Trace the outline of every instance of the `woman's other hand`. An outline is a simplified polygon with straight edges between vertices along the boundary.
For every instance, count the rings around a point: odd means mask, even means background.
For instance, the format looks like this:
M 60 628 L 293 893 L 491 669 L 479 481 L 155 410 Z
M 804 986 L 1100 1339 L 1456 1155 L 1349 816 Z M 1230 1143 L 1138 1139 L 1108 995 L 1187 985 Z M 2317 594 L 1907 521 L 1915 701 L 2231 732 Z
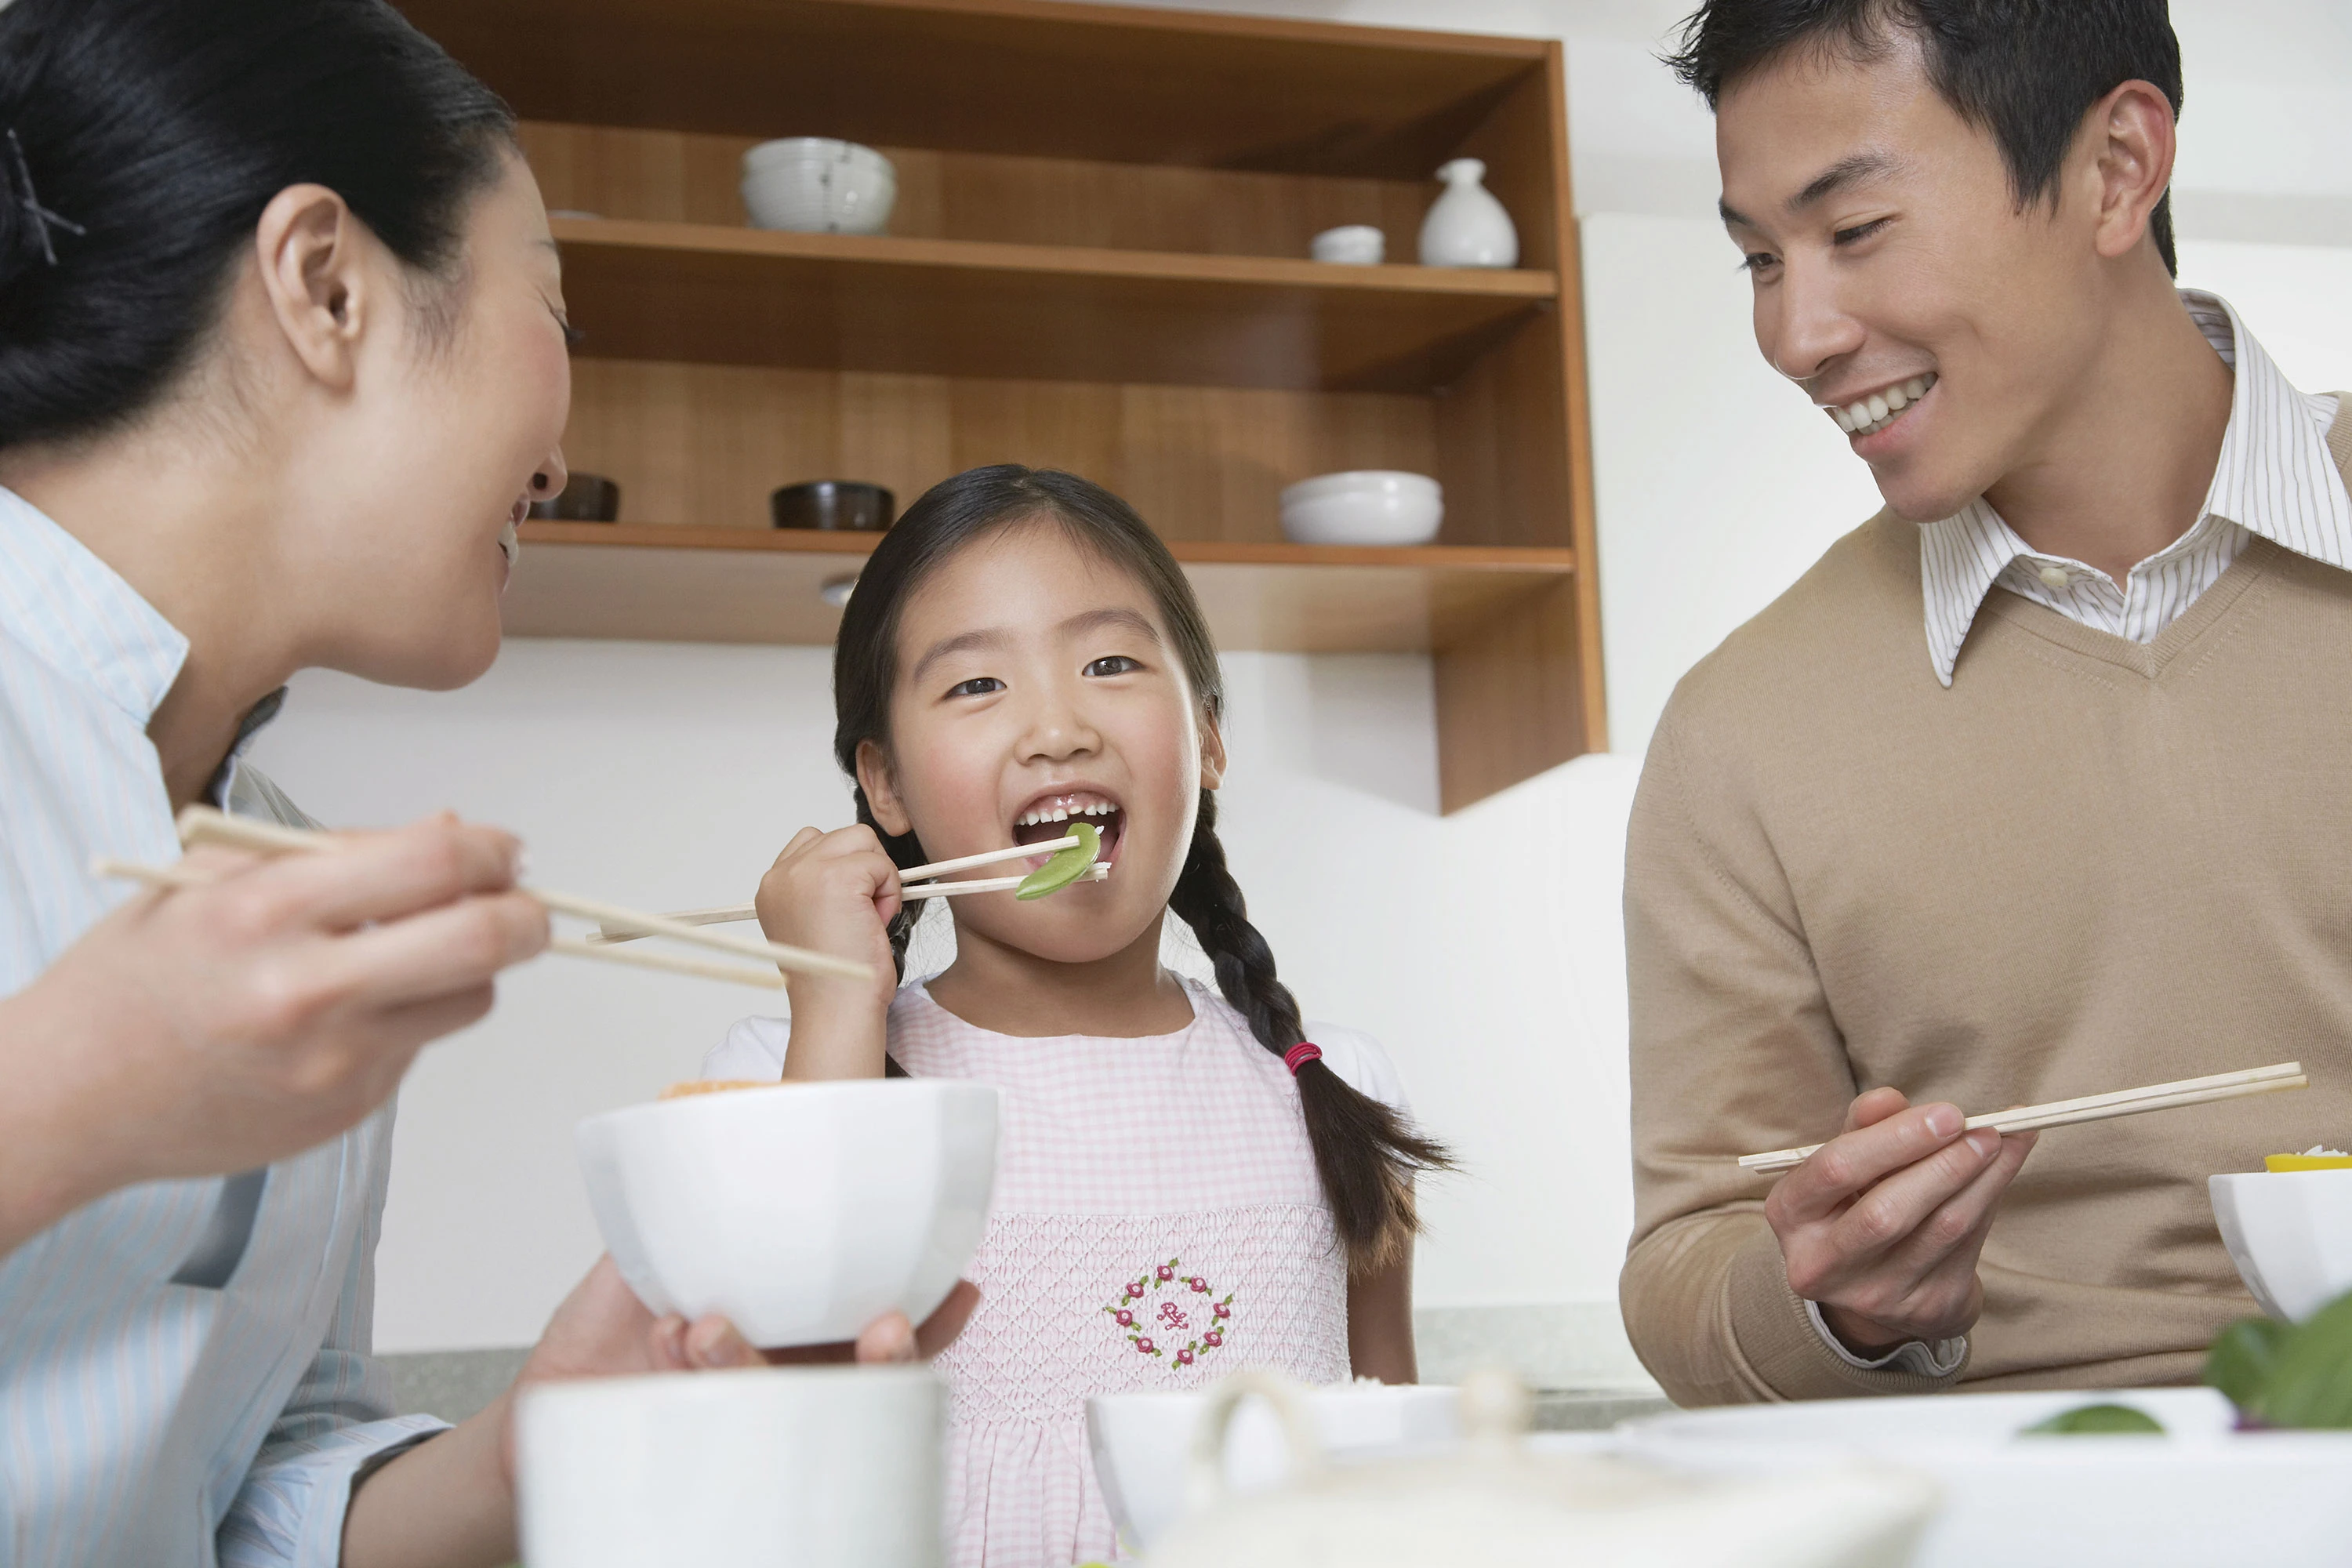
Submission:
M 898 871 L 872 828 L 860 825 L 829 832 L 805 827 L 790 842 L 761 880 L 756 902 L 761 928 L 770 940 L 867 963 L 875 976 L 867 983 L 799 974 L 786 975 L 792 1015 L 792 1036 L 783 1074 L 788 1080 L 881 1077 L 887 1047 L 887 1013 L 898 984 L 887 927 L 902 904 Z
M 101 921 L 0 1010 L 0 1255 L 80 1205 L 137 1181 L 234 1173 L 290 1155 L 346 1131 L 387 1100 L 422 1046 L 478 1019 L 490 1008 L 497 973 L 543 950 L 549 935 L 544 910 L 514 889 L 519 846 L 509 835 L 442 816 L 396 831 L 336 835 L 320 851 L 266 859 L 226 849 L 200 849 L 184 863 L 217 879 L 207 885 L 139 894 Z
M 560 1305 L 512 1386 L 479 1414 L 397 1458 L 362 1482 L 345 1516 L 342 1568 L 485 1568 L 511 1562 L 517 1554 L 513 1414 L 517 1394 L 534 1383 L 661 1373 L 749 1368 L 792 1363 L 891 1363 L 929 1358 L 955 1339 L 980 1299 L 975 1287 L 962 1281 L 919 1330 L 895 1310 L 870 1324 L 854 1344 L 762 1352 L 751 1348 L 726 1320 L 714 1314 L 690 1323 L 676 1315 L 657 1318 L 642 1305 L 606 1256 Z

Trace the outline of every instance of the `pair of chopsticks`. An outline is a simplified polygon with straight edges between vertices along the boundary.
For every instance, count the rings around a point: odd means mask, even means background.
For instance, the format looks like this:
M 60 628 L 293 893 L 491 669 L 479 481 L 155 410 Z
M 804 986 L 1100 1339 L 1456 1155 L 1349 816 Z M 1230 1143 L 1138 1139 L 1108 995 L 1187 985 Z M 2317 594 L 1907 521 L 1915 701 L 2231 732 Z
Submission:
M 1964 1130 L 1992 1129 L 2004 1134 L 2100 1121 L 2271 1092 L 2305 1089 L 2309 1082 L 2298 1061 L 1972 1116 L 1965 1120 Z M 1793 1169 L 1823 1146 L 1820 1144 L 1742 1155 L 1738 1165 L 1757 1173 L 1778 1173 Z
M 859 980 L 872 980 L 873 973 L 866 964 L 764 941 L 699 931 L 693 924 L 572 895 L 525 887 L 519 889 L 549 910 L 765 961 L 780 968 L 803 973 Z M 191 806 L 178 818 L 179 836 L 184 848 L 211 843 L 265 855 L 317 852 L 331 841 L 328 834 L 231 816 L 208 807 Z M 620 953 L 577 939 L 557 937 L 550 942 L 551 951 L 620 964 L 779 990 L 784 983 L 775 970 L 715 963 L 663 953 Z M 215 880 L 208 873 L 183 866 L 159 867 L 100 857 L 91 868 L 96 875 L 163 888 L 191 888 Z
M 1027 878 L 1012 877 L 955 881 L 926 881 L 952 873 L 1078 847 L 1081 839 L 1074 834 L 1056 840 L 990 851 L 908 868 L 900 872 L 902 899 L 911 900 L 1015 890 Z M 750 921 L 757 918 L 756 907 L 748 904 L 672 912 L 656 918 L 692 927 Z M 635 941 L 653 932 L 642 921 L 607 921 L 587 939 L 598 947 Z M 1080 879 L 1100 881 L 1108 874 L 1108 865 L 1098 861 Z

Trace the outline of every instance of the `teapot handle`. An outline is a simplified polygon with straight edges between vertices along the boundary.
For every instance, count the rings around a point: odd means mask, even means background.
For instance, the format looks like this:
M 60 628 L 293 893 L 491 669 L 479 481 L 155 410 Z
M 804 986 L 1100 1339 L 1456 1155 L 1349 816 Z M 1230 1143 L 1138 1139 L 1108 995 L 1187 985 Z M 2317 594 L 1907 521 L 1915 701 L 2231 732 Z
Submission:
M 1304 1388 L 1292 1378 L 1267 1369 L 1249 1369 L 1230 1375 L 1213 1387 L 1195 1431 L 1187 1478 L 1187 1510 L 1196 1512 L 1222 1502 L 1225 1496 L 1223 1454 L 1230 1424 L 1243 1402 L 1254 1394 L 1265 1400 L 1280 1419 L 1290 1448 L 1291 1479 L 1296 1481 L 1308 1479 L 1320 1472 L 1326 1459 L 1322 1443 L 1306 1407 Z

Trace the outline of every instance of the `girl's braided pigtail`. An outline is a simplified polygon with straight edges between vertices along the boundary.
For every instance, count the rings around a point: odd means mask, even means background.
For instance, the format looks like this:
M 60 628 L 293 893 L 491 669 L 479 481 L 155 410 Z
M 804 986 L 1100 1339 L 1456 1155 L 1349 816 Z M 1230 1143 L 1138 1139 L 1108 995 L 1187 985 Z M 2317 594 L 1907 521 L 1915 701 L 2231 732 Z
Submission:
M 1396 1261 L 1419 1228 L 1413 1183 L 1418 1171 L 1452 1169 L 1452 1156 L 1443 1145 L 1423 1136 L 1393 1109 L 1356 1090 L 1321 1060 L 1308 1060 L 1296 1073 L 1304 1118 L 1337 1232 L 1349 1255 L 1351 1273 L 1367 1274 Z M 1299 1005 L 1278 976 L 1269 943 L 1246 917 L 1245 902 L 1215 835 L 1215 796 L 1204 789 L 1191 849 L 1169 903 L 1213 962 L 1221 993 L 1246 1018 L 1258 1043 L 1279 1058 L 1305 1039 Z

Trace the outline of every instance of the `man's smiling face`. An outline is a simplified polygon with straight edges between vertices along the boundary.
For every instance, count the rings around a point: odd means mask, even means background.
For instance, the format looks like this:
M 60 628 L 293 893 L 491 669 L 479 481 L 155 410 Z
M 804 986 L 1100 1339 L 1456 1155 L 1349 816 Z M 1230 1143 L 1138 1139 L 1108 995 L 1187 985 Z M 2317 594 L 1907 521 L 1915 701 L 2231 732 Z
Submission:
M 1755 333 L 1763 354 L 1845 431 L 1896 513 L 1920 522 L 1952 514 L 2004 477 L 2044 459 L 2042 442 L 2088 385 L 2101 342 L 2101 283 L 2085 202 L 2063 199 L 2080 160 L 2071 155 L 2060 175 L 2056 205 L 2045 196 L 2020 209 L 2001 152 L 1990 133 L 1959 116 L 1927 78 L 1916 43 L 1898 26 L 1869 60 L 1838 48 L 1795 47 L 1735 79 L 1722 94 L 1717 118 L 1724 219 L 1753 277 Z

